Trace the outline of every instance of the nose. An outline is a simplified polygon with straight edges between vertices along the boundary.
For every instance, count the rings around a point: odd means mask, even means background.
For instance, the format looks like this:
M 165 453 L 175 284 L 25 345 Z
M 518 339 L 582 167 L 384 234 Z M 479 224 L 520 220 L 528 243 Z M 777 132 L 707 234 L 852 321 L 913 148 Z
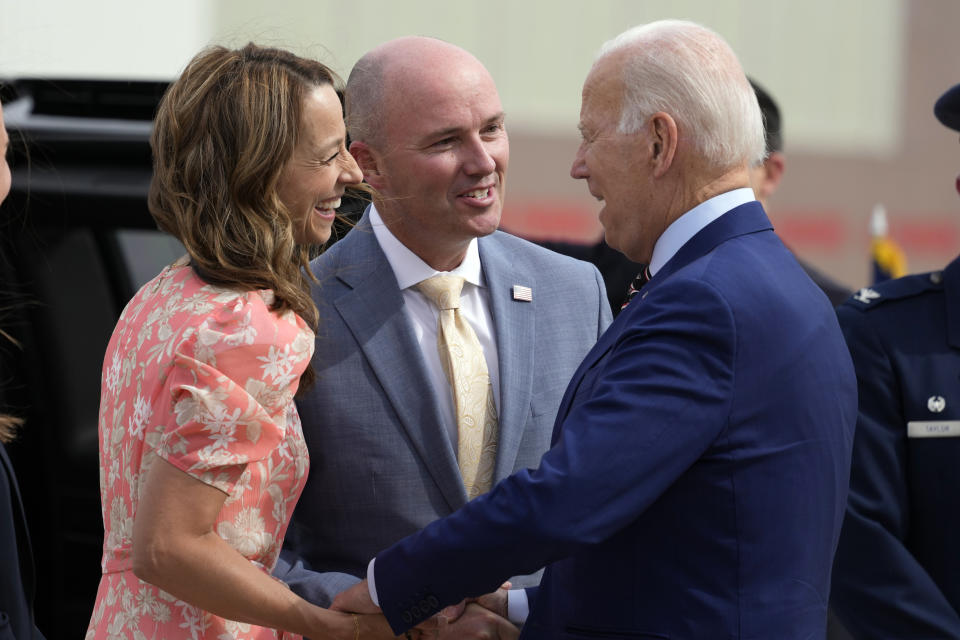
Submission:
M 570 172 L 571 177 L 575 179 L 584 179 L 590 176 L 584 159 L 584 146 L 581 144 L 575 156 Z
M 464 145 L 465 156 L 463 163 L 464 171 L 469 175 L 477 175 L 482 176 L 491 174 L 495 171 L 497 164 L 492 154 L 492 149 L 487 146 L 498 143 L 495 141 L 487 141 L 477 138 Z
M 339 178 L 339 182 L 347 184 L 357 184 L 361 182 L 363 178 L 363 174 L 353 156 L 348 151 L 344 150 L 341 154 L 342 162 L 342 170 Z

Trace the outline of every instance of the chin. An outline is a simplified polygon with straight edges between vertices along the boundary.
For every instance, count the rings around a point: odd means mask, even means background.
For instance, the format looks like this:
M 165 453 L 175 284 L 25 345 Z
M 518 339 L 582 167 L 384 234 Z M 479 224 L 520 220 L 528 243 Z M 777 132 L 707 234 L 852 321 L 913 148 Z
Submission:
M 330 238 L 332 234 L 332 224 L 305 229 L 305 235 L 303 244 L 316 245 L 321 245 L 326 243 Z
M 294 239 L 295 244 L 302 246 L 305 245 L 324 245 L 330 238 L 332 233 L 328 232 L 324 234 L 314 233 L 306 234 L 302 236 L 296 237 Z
M 618 251 L 621 251 L 619 244 L 616 237 L 608 230 L 604 227 L 604 240 L 609 247 Z
M 495 211 L 491 210 L 476 218 L 472 222 L 471 227 L 476 237 L 482 237 L 490 234 L 497 230 L 499 226 L 501 218 L 501 211 L 498 207 Z

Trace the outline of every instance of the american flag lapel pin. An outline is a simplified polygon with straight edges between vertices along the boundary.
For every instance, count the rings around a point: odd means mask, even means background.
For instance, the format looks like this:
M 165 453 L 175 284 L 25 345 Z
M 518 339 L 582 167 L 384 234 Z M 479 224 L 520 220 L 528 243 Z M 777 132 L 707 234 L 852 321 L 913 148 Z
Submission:
M 513 300 L 517 301 L 532 302 L 532 291 L 530 287 L 519 285 L 513 285 L 512 290 L 512 294 Z

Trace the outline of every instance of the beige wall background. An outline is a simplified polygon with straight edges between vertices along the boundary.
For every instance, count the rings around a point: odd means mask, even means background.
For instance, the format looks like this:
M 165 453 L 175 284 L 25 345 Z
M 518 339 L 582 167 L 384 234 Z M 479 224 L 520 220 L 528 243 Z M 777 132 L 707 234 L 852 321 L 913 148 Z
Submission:
M 472 51 L 487 65 L 497 82 L 507 112 L 512 152 L 505 226 L 526 235 L 591 241 L 601 234 L 595 219 L 596 206 L 583 185 L 567 177 L 576 144 L 580 86 L 601 43 L 634 24 L 667 17 L 693 19 L 722 33 L 738 53 L 748 73 L 771 91 L 782 107 L 788 164 L 784 184 L 772 202 L 771 213 L 778 230 L 795 250 L 853 288 L 868 284 L 868 215 L 876 202 L 887 206 L 893 236 L 905 247 L 912 271 L 944 265 L 960 248 L 960 201 L 952 185 L 960 166 L 958 138 L 932 118 L 932 102 L 948 87 L 960 81 L 960 1 L 947 0 L 596 0 L 588 4 L 555 0 L 430 0 L 333 2 L 328 0 L 173 0 L 152 4 L 136 1 L 0 0 L 0 76 L 172 79 L 196 50 L 209 43 L 237 45 L 250 40 L 289 48 L 323 60 L 345 76 L 358 57 L 377 44 L 399 35 L 418 34 L 440 37 Z

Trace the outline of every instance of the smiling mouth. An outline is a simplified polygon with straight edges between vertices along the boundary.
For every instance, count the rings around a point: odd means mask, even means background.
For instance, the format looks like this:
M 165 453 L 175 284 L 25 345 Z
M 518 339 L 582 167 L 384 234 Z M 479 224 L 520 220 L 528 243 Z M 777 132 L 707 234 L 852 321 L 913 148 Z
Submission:
M 342 199 L 340 196 L 336 198 L 330 199 L 320 202 L 313 207 L 318 211 L 325 214 L 330 214 L 335 213 L 337 208 L 340 207 Z
M 476 199 L 483 199 L 489 197 L 492 187 L 485 187 L 487 188 L 476 189 L 462 194 L 461 197 Z

